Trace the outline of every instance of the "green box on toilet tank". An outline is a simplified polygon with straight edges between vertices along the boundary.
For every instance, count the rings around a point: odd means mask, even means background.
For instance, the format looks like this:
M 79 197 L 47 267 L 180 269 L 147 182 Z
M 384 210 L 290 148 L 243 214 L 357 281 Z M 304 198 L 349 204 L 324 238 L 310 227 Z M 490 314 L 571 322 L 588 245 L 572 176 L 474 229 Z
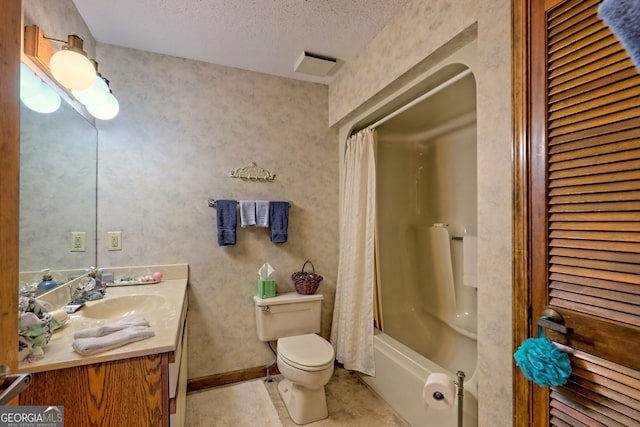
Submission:
M 275 280 L 271 279 L 263 280 L 258 279 L 258 285 L 257 296 L 260 298 L 268 298 L 276 296 L 276 285 Z

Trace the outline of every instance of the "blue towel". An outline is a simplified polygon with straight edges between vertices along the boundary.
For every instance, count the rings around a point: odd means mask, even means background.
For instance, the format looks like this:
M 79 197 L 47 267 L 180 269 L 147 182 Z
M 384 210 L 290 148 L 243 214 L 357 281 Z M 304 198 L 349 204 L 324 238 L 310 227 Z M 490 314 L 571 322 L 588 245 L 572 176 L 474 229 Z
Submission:
M 270 240 L 275 243 L 283 243 L 287 242 L 288 234 L 287 230 L 288 226 L 289 210 L 289 202 L 273 201 L 269 203 L 270 236 Z
M 635 64 L 637 70 L 640 71 L 640 0 L 604 0 L 600 6 L 598 11 L 601 18 L 619 40 L 628 53 Z
M 217 234 L 219 246 L 232 245 L 236 245 L 237 204 L 236 200 L 216 200 L 217 222 Z

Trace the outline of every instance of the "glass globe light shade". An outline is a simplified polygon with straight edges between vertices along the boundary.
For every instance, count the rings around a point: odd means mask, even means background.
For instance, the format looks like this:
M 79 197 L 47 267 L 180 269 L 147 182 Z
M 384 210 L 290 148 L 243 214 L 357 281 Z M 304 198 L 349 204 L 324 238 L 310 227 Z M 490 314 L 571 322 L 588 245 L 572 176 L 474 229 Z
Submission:
M 109 120 L 114 118 L 118 114 L 119 110 L 119 104 L 116 98 L 111 93 L 106 101 L 100 104 L 87 104 L 86 107 L 89 113 L 98 119 L 105 120 Z
M 94 104 L 100 104 L 106 101 L 110 94 L 109 89 L 104 79 L 100 76 L 96 75 L 93 85 L 87 89 L 83 90 L 73 90 L 71 91 L 73 95 L 77 100 L 83 104 L 87 105 Z
M 94 84 L 96 77 L 96 69 L 87 56 L 73 50 L 63 48 L 52 56 L 49 64 L 51 72 L 56 80 L 64 86 L 72 90 L 84 90 L 89 88 Z
M 43 83 L 41 79 L 25 64 L 21 62 L 20 79 L 20 98 L 28 98 L 33 96 L 37 94 L 41 89 Z
M 41 88 L 39 92 L 31 97 L 23 98 L 21 97 L 22 101 L 27 107 L 36 112 L 48 114 L 57 111 L 61 104 L 61 98 L 50 86 L 44 83 L 41 83 Z

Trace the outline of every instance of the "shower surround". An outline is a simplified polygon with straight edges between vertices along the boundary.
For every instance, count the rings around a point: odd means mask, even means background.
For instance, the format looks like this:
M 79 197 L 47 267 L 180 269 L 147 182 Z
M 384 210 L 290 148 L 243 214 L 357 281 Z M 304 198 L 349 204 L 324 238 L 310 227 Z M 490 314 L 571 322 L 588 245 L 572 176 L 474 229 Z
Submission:
M 472 41 L 476 43 L 476 64 L 473 69 L 477 84 L 478 180 L 478 280 L 483 286 L 478 292 L 478 425 L 512 425 L 512 234 L 512 130 L 511 39 L 512 5 L 510 0 L 483 1 L 469 0 L 409 0 L 405 6 L 370 43 L 358 57 L 344 66 L 329 87 L 329 119 L 331 125 L 339 128 L 339 140 L 343 143 L 354 128 L 371 123 L 390 110 L 383 111 L 392 99 L 413 86 L 418 86 L 425 74 L 445 58 Z

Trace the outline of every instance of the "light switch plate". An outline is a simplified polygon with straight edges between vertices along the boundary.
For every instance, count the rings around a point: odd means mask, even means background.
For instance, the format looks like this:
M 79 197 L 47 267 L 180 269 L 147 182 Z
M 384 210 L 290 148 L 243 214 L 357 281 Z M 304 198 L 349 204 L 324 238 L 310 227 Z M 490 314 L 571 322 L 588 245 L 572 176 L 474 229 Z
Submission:
M 86 232 L 70 232 L 70 252 L 86 252 Z
M 107 237 L 108 241 L 107 242 L 107 246 L 109 251 L 117 251 L 122 250 L 122 235 L 121 231 L 109 231 Z

